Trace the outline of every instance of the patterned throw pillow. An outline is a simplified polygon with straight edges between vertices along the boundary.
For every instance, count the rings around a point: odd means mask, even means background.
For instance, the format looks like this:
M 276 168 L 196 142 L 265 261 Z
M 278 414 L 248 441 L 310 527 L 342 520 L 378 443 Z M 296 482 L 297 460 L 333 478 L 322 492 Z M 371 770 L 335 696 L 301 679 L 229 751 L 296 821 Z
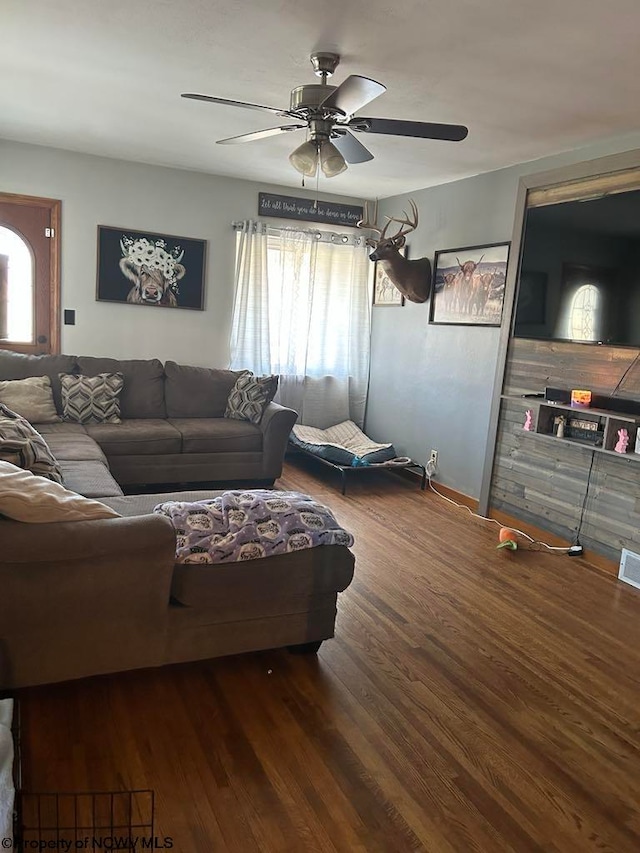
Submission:
M 265 408 L 272 400 L 276 393 L 278 386 L 278 376 L 274 375 L 261 377 L 257 377 L 248 371 L 239 376 L 229 395 L 225 413 L 225 417 L 234 419 L 247 420 L 257 424 L 261 421 Z
M 36 475 L 45 477 L 58 483 L 62 483 L 62 474 L 60 468 L 44 438 L 35 430 L 27 420 L 0 403 L 0 459 L 23 469 L 31 471 Z
M 61 383 L 63 414 L 63 420 L 81 423 L 120 423 L 120 404 L 119 395 L 123 386 L 123 375 L 119 373 L 105 373 L 90 377 L 82 375 L 64 374 L 59 374 Z

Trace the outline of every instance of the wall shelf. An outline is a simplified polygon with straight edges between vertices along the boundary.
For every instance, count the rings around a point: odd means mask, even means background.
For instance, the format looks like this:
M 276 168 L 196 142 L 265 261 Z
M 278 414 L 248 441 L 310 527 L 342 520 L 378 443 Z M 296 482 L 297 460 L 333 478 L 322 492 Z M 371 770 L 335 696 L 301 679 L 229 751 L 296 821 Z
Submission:
M 634 452 L 636 437 L 640 424 L 640 415 L 632 415 L 605 409 L 575 407 L 565 404 L 554 403 L 537 397 L 502 395 L 502 400 L 521 405 L 525 409 L 531 409 L 533 413 L 532 430 L 523 430 L 523 434 L 554 442 L 561 442 L 566 445 L 572 445 L 640 463 L 640 455 Z M 558 420 L 561 416 L 567 419 L 564 428 L 566 433 L 577 428 L 569 422 L 575 420 L 593 424 L 593 432 L 598 435 L 596 441 L 568 434 L 557 436 Z M 627 429 L 629 437 L 627 452 L 621 453 L 614 450 L 620 429 Z

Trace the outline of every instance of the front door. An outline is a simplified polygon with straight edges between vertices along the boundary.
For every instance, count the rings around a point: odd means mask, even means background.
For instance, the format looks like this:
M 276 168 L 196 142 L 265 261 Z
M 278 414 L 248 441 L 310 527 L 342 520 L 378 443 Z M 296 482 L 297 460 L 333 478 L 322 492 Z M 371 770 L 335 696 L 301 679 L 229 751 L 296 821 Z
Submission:
M 60 201 L 5 194 L 0 194 L 0 348 L 26 353 L 59 353 L 60 339 L 59 284 L 59 233 Z

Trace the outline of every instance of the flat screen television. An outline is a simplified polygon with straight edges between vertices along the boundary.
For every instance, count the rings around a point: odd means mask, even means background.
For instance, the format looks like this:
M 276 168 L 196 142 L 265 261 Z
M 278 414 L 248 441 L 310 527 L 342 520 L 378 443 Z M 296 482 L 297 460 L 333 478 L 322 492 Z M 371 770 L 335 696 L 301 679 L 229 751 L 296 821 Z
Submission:
M 640 189 L 581 201 L 564 202 L 531 208 L 526 211 L 517 291 L 514 333 L 515 337 L 623 346 L 640 347 Z

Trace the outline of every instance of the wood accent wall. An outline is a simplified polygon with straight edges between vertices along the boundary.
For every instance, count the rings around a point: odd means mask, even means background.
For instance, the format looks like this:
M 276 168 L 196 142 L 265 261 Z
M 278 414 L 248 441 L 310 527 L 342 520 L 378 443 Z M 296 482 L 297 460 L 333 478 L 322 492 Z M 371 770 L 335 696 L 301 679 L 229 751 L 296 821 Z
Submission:
M 573 542 L 579 524 L 593 450 L 587 447 L 541 439 L 522 430 L 528 401 L 503 401 L 498 422 L 498 434 L 490 494 L 490 509 L 502 511 Z M 508 349 L 503 394 L 512 395 L 543 391 L 546 386 L 561 388 L 587 388 L 598 394 L 609 395 L 638 354 L 638 349 L 511 338 Z M 640 553 L 640 456 L 616 457 L 595 451 L 580 540 L 583 546 L 617 563 L 623 546 Z M 640 400 L 640 360 L 628 373 L 615 395 L 621 398 Z

